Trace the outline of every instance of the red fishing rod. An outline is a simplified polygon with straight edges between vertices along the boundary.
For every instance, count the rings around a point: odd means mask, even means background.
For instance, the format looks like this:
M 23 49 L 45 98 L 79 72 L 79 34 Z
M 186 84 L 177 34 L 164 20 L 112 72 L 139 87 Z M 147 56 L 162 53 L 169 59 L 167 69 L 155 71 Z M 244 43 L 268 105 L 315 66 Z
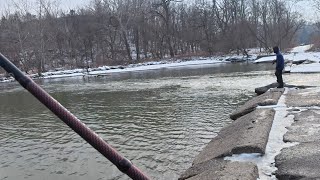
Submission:
M 2 67 L 11 75 L 27 90 L 34 96 L 65 123 L 74 131 L 78 134 L 92 146 L 110 161 L 122 172 L 126 174 L 131 178 L 135 180 L 150 180 L 147 176 L 119 153 L 100 137 L 96 133 L 90 129 L 75 116 L 71 113 L 57 101 L 45 91 L 30 78 L 22 73 L 19 69 L 4 56 L 0 52 L 0 66 Z

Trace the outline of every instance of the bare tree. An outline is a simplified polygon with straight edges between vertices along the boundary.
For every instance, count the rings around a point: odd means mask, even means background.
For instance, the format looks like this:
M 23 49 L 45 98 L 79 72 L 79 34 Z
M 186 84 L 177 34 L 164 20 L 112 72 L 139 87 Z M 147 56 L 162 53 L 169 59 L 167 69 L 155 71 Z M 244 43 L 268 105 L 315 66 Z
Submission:
M 25 6 L 17 3 L 17 12 L 13 13 L 9 12 L 2 17 L 0 23 L 0 50 L 14 60 L 14 63 L 21 67 L 27 72 L 41 72 L 56 68 L 85 68 L 106 65 L 133 63 L 145 60 L 188 55 L 212 55 L 216 53 L 223 53 L 234 51 L 248 55 L 246 49 L 253 47 L 261 47 L 267 49 L 275 45 L 285 48 L 293 44 L 298 30 L 303 24 L 300 15 L 293 11 L 285 0 L 200 0 L 191 5 L 184 1 L 172 0 L 93 0 L 89 6 L 64 12 L 60 10 L 58 4 L 48 0 L 37 0 L 36 8 L 37 14 L 31 14 Z
M 167 44 L 170 54 L 171 57 L 174 57 L 174 51 L 172 43 L 173 36 L 172 38 L 174 28 L 172 20 L 173 14 L 172 6 L 171 6 L 173 2 L 180 2 L 182 1 L 168 0 L 159 0 L 158 2 L 154 2 L 153 5 L 154 8 L 152 12 L 162 20 L 164 25 L 164 30 L 163 35 L 166 40 Z

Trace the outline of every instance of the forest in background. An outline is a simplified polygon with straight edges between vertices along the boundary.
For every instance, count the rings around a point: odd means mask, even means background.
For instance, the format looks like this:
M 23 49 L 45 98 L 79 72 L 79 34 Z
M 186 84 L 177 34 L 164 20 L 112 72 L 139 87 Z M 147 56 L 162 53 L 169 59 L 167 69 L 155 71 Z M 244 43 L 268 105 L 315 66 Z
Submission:
M 207 56 L 234 52 L 247 55 L 247 48 L 259 48 L 267 50 L 276 45 L 283 49 L 294 46 L 297 42 L 297 35 L 299 31 L 305 24 L 300 14 L 292 10 L 285 0 L 214 0 L 210 1 L 200 0 L 190 3 L 180 0 L 93 0 L 89 6 L 64 12 L 50 0 L 38 0 L 37 7 L 37 13 L 31 13 L 22 5 L 17 5 L 17 11 L 13 13 L 3 13 L 0 23 L 0 52 L 6 56 L 27 73 L 39 73 L 58 68 L 66 69 L 95 67 L 105 65 L 116 65 L 137 63 L 150 60 L 155 60 L 185 56 Z

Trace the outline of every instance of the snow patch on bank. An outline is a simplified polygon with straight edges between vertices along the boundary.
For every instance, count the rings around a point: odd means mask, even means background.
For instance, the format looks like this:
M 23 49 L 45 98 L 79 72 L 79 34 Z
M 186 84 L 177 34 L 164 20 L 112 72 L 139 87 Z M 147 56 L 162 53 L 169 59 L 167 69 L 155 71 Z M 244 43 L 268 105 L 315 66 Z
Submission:
M 320 62 L 320 52 L 302 52 L 300 53 L 295 53 L 283 54 L 284 58 L 286 62 L 301 62 L 305 61 L 316 62 L 316 63 Z M 256 60 L 253 62 L 258 63 L 271 62 L 275 60 L 276 58 L 276 56 L 274 55 L 271 56 L 263 57 Z
M 83 69 L 63 70 L 53 71 L 42 73 L 42 76 L 40 77 L 36 74 L 28 75 L 32 78 L 50 79 L 57 78 L 75 77 L 80 76 L 102 75 L 111 73 L 126 72 L 140 71 L 160 69 L 163 68 L 168 68 L 184 66 L 202 65 L 217 64 L 227 63 L 229 62 L 225 59 L 216 57 L 213 57 L 209 58 L 201 58 L 188 61 L 179 60 L 175 61 L 148 62 L 147 63 L 131 64 L 127 66 L 111 66 L 113 67 L 104 66 L 96 68 Z M 13 81 L 15 80 L 11 77 L 1 78 L 0 76 L 0 82 L 8 82 Z
M 292 48 L 290 52 L 295 53 L 295 52 L 298 53 L 305 52 L 309 50 L 313 47 L 313 44 L 308 44 L 310 45 L 305 45 L 299 46 Z
M 288 131 L 286 127 L 292 126 L 294 116 L 292 115 L 287 116 L 288 112 L 287 111 L 288 109 L 285 104 L 285 95 L 288 91 L 287 87 L 284 94 L 281 97 L 277 105 L 273 107 L 276 111 L 272 127 L 269 136 L 269 138 L 266 149 L 266 153 L 263 155 L 255 153 L 253 154 L 246 154 L 234 155 L 231 157 L 226 157 L 225 160 L 228 160 L 242 162 L 252 162 L 258 165 L 259 173 L 259 180 L 265 180 L 276 179 L 274 174 L 277 169 L 275 166 L 275 157 L 280 153 L 283 148 L 289 147 L 297 145 L 297 143 L 287 143 L 283 142 L 283 137 L 287 131 Z M 262 106 L 258 108 L 263 108 Z
M 303 48 L 299 49 L 299 47 L 296 48 L 298 49 L 293 50 L 292 53 L 286 54 L 284 54 L 284 58 L 286 63 L 285 71 L 287 72 L 294 73 L 320 73 L 320 52 L 304 52 Z M 271 62 L 275 60 L 277 58 L 274 56 L 267 56 L 269 57 L 264 57 L 254 61 L 254 63 L 260 63 Z M 307 45 L 310 46 L 312 45 Z
M 46 79 L 61 78 L 83 76 L 92 76 L 103 75 L 111 73 L 125 72 L 136 71 L 153 70 L 157 69 L 184 66 L 204 65 L 213 64 L 250 61 L 257 63 L 266 62 L 273 62 L 276 58 L 274 55 L 272 56 L 263 57 L 257 60 L 258 55 L 261 54 L 260 49 L 256 48 L 248 49 L 251 57 L 247 57 L 242 55 L 216 56 L 212 57 L 193 57 L 192 59 L 188 60 L 179 59 L 174 61 L 172 59 L 155 62 L 148 62 L 144 63 L 132 64 L 125 66 L 102 66 L 97 68 L 81 69 L 66 70 L 56 69 L 56 71 L 44 72 L 40 78 L 37 74 L 27 75 L 34 79 L 39 78 Z M 294 48 L 288 53 L 284 55 L 286 62 L 290 62 L 290 65 L 286 67 L 286 71 L 294 73 L 313 73 L 320 72 L 320 52 L 305 52 L 313 46 L 311 45 L 306 45 L 304 46 L 299 46 Z M 10 82 L 15 80 L 11 77 L 6 77 L 0 74 L 0 82 Z M 307 64 L 294 65 L 302 62 L 307 62 Z
M 212 59 L 208 59 L 206 60 L 194 60 L 182 62 L 166 63 L 161 64 L 161 63 L 146 64 L 142 64 L 134 67 L 135 66 L 122 69 L 112 69 L 104 71 L 95 71 L 89 72 L 89 75 L 95 75 L 111 73 L 120 72 L 139 71 L 152 70 L 157 69 L 174 67 L 185 66 L 200 65 L 213 64 L 226 63 L 219 60 Z
M 294 65 L 290 67 L 290 72 L 293 73 L 319 73 L 320 71 L 320 63 L 311 63 L 313 64 L 308 64 Z
M 309 44 L 311 45 L 298 46 L 294 48 L 292 48 L 292 50 L 287 53 L 283 53 L 284 58 L 286 62 L 290 62 L 294 63 L 307 61 L 311 62 L 318 63 L 320 62 L 320 52 L 305 52 L 309 50 L 313 47 L 313 44 Z M 256 60 L 253 62 L 258 63 L 271 62 L 275 60 L 276 59 L 275 55 L 270 55 L 272 56 L 263 57 Z
M 275 55 L 271 55 L 269 56 L 263 57 L 258 59 L 254 61 L 254 63 L 258 63 L 271 62 L 275 60 L 276 58 L 276 56 Z

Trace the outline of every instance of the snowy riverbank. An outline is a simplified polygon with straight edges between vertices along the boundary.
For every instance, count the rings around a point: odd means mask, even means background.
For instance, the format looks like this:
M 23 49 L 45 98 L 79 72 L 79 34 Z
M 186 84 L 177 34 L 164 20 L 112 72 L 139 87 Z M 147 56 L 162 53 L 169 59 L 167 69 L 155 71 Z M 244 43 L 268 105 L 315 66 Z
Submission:
M 259 49 L 249 49 L 250 54 L 249 58 L 242 55 L 217 56 L 213 57 L 194 57 L 187 60 L 183 59 L 173 60 L 165 60 L 157 62 L 148 62 L 135 64 L 131 64 L 126 66 L 118 65 L 120 66 L 104 66 L 96 68 L 83 69 L 61 70 L 52 70 L 48 72 L 42 73 L 42 77 L 37 74 L 28 75 L 34 79 L 44 79 L 63 78 L 81 76 L 94 76 L 103 75 L 111 73 L 121 72 L 140 71 L 183 66 L 201 65 L 212 64 L 249 61 L 256 63 L 269 63 L 275 60 L 275 56 L 268 56 L 257 59 L 261 53 Z M 307 52 L 313 45 L 306 45 L 304 46 L 299 46 L 294 48 L 290 51 L 284 54 L 286 65 L 285 71 L 293 73 L 316 73 L 320 72 L 320 52 Z M 0 82 L 10 82 L 15 80 L 11 77 L 5 77 L 0 75 Z
M 34 79 L 40 78 L 38 79 L 44 79 L 63 78 L 81 76 L 94 76 L 103 75 L 111 73 L 122 72 L 138 71 L 151 70 L 165 68 L 175 67 L 182 66 L 203 65 L 208 64 L 229 63 L 232 61 L 229 59 L 245 59 L 241 56 L 233 56 L 231 57 L 223 57 L 195 58 L 191 60 L 167 60 L 156 62 L 148 62 L 144 63 L 132 64 L 125 66 L 104 66 L 96 68 L 82 69 L 65 70 L 51 71 L 43 73 L 41 77 L 36 74 L 28 75 Z M 15 80 L 11 77 L 2 77 L 2 79 L 0 75 L 0 82 L 10 82 Z
M 286 64 L 285 70 L 286 72 L 295 73 L 319 73 L 320 71 L 320 52 L 306 52 L 312 48 L 312 45 L 306 45 L 304 46 L 299 46 L 294 48 L 290 51 L 286 53 L 283 53 Z M 269 57 L 264 57 L 256 60 L 253 62 L 258 63 L 264 63 L 269 62 L 269 63 L 275 60 L 275 56 L 267 56 Z

